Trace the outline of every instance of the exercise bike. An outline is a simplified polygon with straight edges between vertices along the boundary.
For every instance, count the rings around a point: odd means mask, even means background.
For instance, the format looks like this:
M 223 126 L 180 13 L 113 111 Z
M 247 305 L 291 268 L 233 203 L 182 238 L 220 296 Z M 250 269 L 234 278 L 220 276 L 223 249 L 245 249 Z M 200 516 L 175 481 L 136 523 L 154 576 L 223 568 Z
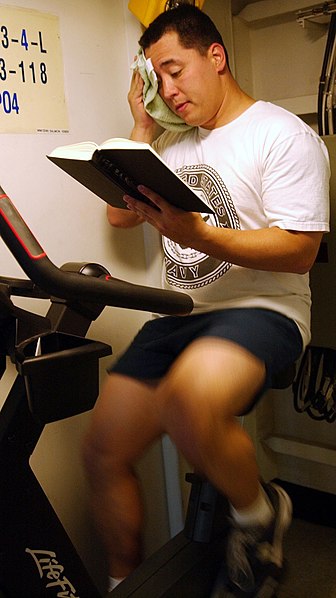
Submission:
M 29 279 L 0 278 L 0 379 L 6 368 L 6 355 L 15 365 L 18 373 L 0 414 L 0 598 L 102 598 L 30 467 L 29 460 L 45 426 L 51 422 L 76 415 L 92 408 L 98 395 L 98 364 L 100 358 L 113 353 L 110 345 L 85 338 L 91 322 L 98 318 L 105 306 L 114 306 L 167 314 L 183 315 L 191 312 L 193 304 L 189 295 L 130 284 L 112 277 L 104 267 L 96 264 L 68 263 L 59 269 L 51 262 L 4 191 L 0 188 L 0 235 Z M 113 591 L 113 598 L 208 598 L 224 555 L 227 524 L 227 503 L 208 482 L 193 474 L 188 474 L 191 490 L 184 529 L 150 557 Z M 49 300 L 50 306 L 46 316 L 40 316 L 18 307 L 12 301 L 13 295 Z M 284 389 L 291 381 L 282 376 L 275 387 Z

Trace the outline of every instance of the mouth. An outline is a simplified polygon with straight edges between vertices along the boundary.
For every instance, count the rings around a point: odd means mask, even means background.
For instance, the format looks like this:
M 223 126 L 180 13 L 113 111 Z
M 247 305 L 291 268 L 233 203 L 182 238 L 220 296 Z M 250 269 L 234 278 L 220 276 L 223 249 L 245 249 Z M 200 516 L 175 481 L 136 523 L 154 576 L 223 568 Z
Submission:
M 185 111 L 189 103 L 190 102 L 186 101 L 175 105 L 174 109 L 176 113 L 181 114 Z

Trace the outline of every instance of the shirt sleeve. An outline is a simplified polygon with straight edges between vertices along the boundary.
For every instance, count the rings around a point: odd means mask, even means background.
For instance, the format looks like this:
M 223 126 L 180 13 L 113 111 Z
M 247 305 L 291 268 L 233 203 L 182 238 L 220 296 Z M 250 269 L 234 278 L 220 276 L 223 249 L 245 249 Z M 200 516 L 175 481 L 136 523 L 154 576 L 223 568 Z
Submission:
M 328 153 L 326 146 L 318 136 L 307 132 L 300 132 L 291 136 L 272 147 L 265 159 L 262 194 L 265 213 L 271 226 L 300 231 L 318 231 L 325 232 L 329 231 L 329 187 L 330 171 Z

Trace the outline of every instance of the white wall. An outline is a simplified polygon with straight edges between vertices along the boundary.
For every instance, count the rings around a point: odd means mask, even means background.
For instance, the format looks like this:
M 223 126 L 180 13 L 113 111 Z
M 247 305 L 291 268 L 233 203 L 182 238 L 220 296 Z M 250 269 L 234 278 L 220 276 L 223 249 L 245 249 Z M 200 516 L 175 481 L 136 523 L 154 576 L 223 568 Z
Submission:
M 312 3 L 306 0 L 284 0 L 280 3 L 276 0 L 260 0 L 246 7 L 238 16 L 233 18 L 234 42 L 237 78 L 242 87 L 255 98 L 273 102 L 301 115 L 315 113 L 317 108 L 317 94 L 327 33 L 328 24 L 307 23 L 303 29 L 296 20 L 297 11 Z
M 128 136 L 131 126 L 131 117 L 126 99 L 130 77 L 129 66 L 136 49 L 141 27 L 128 10 L 126 0 L 24 0 L 21 7 L 35 9 L 59 16 L 64 68 L 65 93 L 69 116 L 70 134 L 2 134 L 0 140 L 0 183 L 19 210 L 51 260 L 58 266 L 68 261 L 91 261 L 103 264 L 114 276 L 143 284 L 148 282 L 145 260 L 142 229 L 127 231 L 112 230 L 105 218 L 105 204 L 49 162 L 44 156 L 56 146 L 87 140 L 100 142 L 110 137 Z M 87 513 L 86 490 L 79 454 L 80 443 L 89 415 L 82 415 L 47 427 L 34 455 L 33 464 L 38 476 L 97 581 L 102 585 L 104 565 Z M 93 324 L 89 332 L 90 337 L 112 344 L 115 356 L 125 347 L 148 315 L 140 312 L 110 308 L 106 308 L 99 320 Z M 164 494 L 160 475 L 161 457 L 160 449 L 156 447 L 143 462 L 141 468 L 144 485 L 155 488 L 155 509 L 152 513 L 147 535 L 148 551 L 152 550 L 166 538 Z M 0 243 L 1 275 L 25 277 L 5 246 Z M 19 304 L 45 314 L 45 302 L 14 300 Z M 13 370 L 0 383 L 1 402 Z M 102 360 L 102 377 L 110 357 Z M 6 5 L 17 6 L 18 0 L 6 0 Z

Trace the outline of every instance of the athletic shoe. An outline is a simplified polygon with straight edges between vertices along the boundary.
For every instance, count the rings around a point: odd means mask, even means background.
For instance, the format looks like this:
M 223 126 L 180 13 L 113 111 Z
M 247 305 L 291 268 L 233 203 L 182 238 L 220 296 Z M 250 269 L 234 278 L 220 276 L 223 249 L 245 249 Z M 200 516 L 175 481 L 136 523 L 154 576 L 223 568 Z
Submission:
M 243 528 L 237 527 L 233 522 L 228 539 L 226 560 L 219 575 L 216 586 L 212 594 L 212 598 L 222 598 L 232 596 L 244 598 L 269 598 L 273 596 L 283 569 L 283 537 L 291 522 L 292 508 L 290 499 L 282 488 L 274 484 L 268 484 L 263 487 L 271 503 L 275 514 L 270 524 L 266 527 L 249 527 Z

